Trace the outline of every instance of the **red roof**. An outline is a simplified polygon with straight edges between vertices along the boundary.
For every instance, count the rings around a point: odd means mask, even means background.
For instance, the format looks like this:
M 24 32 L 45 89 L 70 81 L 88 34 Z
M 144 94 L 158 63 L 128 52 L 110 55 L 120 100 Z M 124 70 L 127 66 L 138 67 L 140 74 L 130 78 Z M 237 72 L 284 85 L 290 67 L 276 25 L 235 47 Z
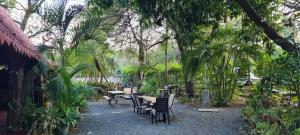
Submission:
M 12 47 L 18 52 L 22 54 L 23 54 L 31 59 L 34 59 L 39 60 L 41 57 L 40 53 L 38 51 L 33 45 L 31 41 L 27 36 L 18 26 L 13 19 L 9 16 L 7 12 L 4 8 L 0 6 L 0 45 L 14 46 Z M 6 42 L 7 44 L 3 43 Z

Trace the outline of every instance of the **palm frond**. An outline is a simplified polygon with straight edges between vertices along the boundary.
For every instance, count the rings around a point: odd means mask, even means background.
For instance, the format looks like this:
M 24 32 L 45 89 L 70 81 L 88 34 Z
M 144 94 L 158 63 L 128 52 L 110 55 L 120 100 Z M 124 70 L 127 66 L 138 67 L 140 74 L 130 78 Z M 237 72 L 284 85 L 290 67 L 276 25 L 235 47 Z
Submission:
M 67 89 L 71 88 L 72 84 L 71 80 L 71 76 L 70 75 L 64 67 L 60 67 L 58 70 L 58 72 L 65 85 L 67 88 Z
M 199 47 L 193 50 L 190 50 L 184 53 L 181 59 L 184 71 L 186 75 L 188 75 L 189 78 L 193 77 L 197 74 L 195 74 L 200 67 L 204 66 L 204 65 L 208 60 L 208 59 L 211 54 L 210 50 L 207 46 L 203 45 L 200 45 Z
M 70 73 L 70 76 L 71 78 L 79 72 L 86 69 L 91 69 L 92 67 L 90 65 L 86 64 L 77 64 L 72 70 Z
M 104 79 L 107 83 L 109 86 L 110 89 L 111 87 L 111 86 L 109 82 L 106 77 L 105 77 L 102 69 L 100 65 L 100 64 L 95 56 L 94 57 L 94 63 L 96 67 L 96 69 L 100 72 Z
M 81 5 L 73 5 L 66 10 L 63 22 L 62 27 L 64 31 L 64 33 L 67 29 L 70 23 L 74 17 L 82 11 L 84 10 L 84 7 Z

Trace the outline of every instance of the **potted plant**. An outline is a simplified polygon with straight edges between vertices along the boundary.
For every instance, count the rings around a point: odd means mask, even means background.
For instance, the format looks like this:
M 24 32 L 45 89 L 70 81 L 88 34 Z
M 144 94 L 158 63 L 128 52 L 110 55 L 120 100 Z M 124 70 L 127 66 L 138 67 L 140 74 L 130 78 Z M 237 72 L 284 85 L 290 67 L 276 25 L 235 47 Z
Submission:
M 55 134 L 58 135 L 67 135 L 69 130 L 69 127 L 74 127 L 76 123 L 79 118 L 79 116 L 76 111 L 75 108 L 69 107 L 67 107 L 63 110 L 61 110 L 60 115 L 60 122 L 58 128 L 55 129 Z

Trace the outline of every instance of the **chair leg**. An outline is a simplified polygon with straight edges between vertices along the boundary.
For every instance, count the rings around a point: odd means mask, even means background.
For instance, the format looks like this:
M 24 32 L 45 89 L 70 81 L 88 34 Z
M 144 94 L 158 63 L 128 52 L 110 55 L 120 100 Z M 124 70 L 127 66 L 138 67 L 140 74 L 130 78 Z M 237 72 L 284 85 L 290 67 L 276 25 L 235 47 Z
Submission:
M 155 116 L 155 123 L 157 126 L 157 121 L 158 113 L 156 113 Z
M 162 112 L 163 121 L 165 124 L 167 119 L 166 116 L 167 118 L 165 111 L 163 114 Z
M 151 113 L 151 119 L 153 125 L 153 113 Z
M 167 113 L 167 119 L 169 125 L 170 123 L 170 116 L 168 111 Z
M 175 116 L 171 108 L 168 109 L 171 111 L 171 112 L 175 120 Z

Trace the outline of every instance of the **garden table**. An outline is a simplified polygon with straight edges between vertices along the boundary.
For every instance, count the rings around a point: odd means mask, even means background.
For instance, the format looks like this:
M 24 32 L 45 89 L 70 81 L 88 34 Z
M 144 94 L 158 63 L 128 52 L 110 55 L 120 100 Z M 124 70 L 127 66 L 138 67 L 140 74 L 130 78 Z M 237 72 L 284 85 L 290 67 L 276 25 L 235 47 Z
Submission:
M 110 100 L 115 99 L 115 103 L 117 104 L 118 103 L 118 99 L 119 95 L 122 95 L 126 93 L 122 91 L 108 91 L 108 95 L 110 99 Z M 110 102 L 109 101 L 109 103 L 110 103 Z

